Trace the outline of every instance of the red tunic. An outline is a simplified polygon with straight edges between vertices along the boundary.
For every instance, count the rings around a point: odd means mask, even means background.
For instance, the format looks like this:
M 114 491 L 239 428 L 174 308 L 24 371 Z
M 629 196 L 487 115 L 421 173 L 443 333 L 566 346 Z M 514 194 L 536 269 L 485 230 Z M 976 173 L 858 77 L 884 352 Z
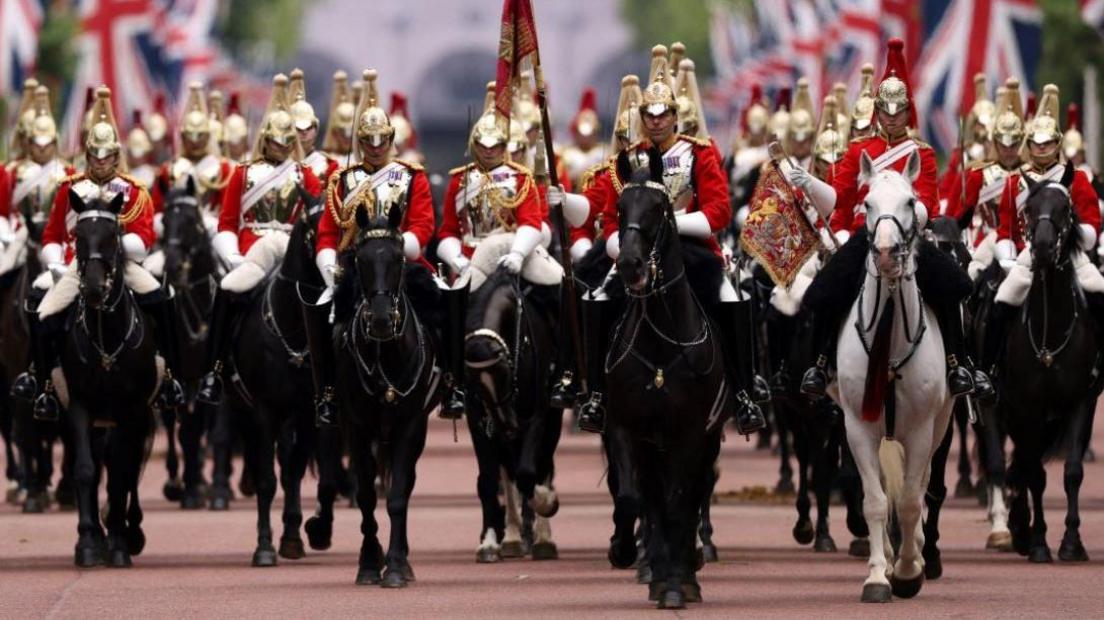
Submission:
M 223 189 L 234 170 L 232 163 L 227 158 L 221 158 L 219 174 L 216 183 L 219 188 L 211 188 L 207 190 L 204 207 L 210 211 L 217 211 L 223 202 Z M 163 213 L 165 197 L 162 188 L 172 188 L 171 169 L 172 161 L 164 163 L 159 169 L 157 177 L 150 191 L 155 213 Z
M 514 211 L 514 217 L 517 227 L 528 226 L 540 230 L 543 217 L 540 194 L 535 188 L 530 172 L 523 167 L 515 164 L 505 164 L 514 169 L 516 180 L 516 191 L 523 192 L 527 183 L 530 187 Z M 465 213 L 465 220 L 462 227 L 456 203 L 457 197 L 461 190 L 464 175 L 476 164 L 470 164 L 452 171 L 444 202 L 442 224 L 438 234 L 439 240 L 452 237 L 464 240 L 463 230 L 471 229 Z M 462 244 L 462 251 L 470 258 L 475 248 L 466 244 Z
M 938 183 L 938 188 L 939 196 L 950 200 L 952 196 L 961 194 L 961 190 L 960 185 L 961 181 L 962 155 L 961 149 L 955 147 L 950 155 L 948 159 L 948 166 L 945 172 L 940 177 Z M 947 215 L 950 215 L 950 208 L 948 204 Z
M 235 169 L 223 194 L 222 208 L 219 214 L 218 232 L 232 232 L 238 235 L 239 251 L 244 255 L 259 237 L 257 233 L 250 229 L 244 219 L 241 201 L 242 197 L 245 192 L 246 172 L 250 164 L 239 164 Z M 308 168 L 299 165 L 303 189 L 312 196 L 317 197 L 321 194 L 321 185 L 317 177 Z M 303 206 L 303 200 L 301 196 L 285 223 L 293 224 L 300 210 Z
M 691 140 L 694 160 L 692 171 L 691 189 L 693 193 L 690 201 L 686 208 L 687 213 L 700 211 L 704 213 L 712 231 L 715 233 L 724 229 L 730 224 L 732 217 L 728 183 L 715 148 L 710 142 L 679 136 L 681 140 Z M 611 175 L 610 179 L 615 191 L 608 193 L 602 212 L 603 233 L 607 239 L 618 230 L 618 211 L 617 207 L 620 194 L 619 188 L 626 180 L 614 179 Z M 715 237 L 711 236 L 706 242 L 718 257 L 722 256 L 720 246 Z M 650 143 L 644 142 L 632 148 L 647 149 Z
M 594 240 L 597 234 L 597 226 L 601 221 L 602 212 L 610 199 L 616 200 L 616 191 L 611 180 L 610 160 L 585 173 L 582 180 L 582 190 L 590 205 L 589 214 L 583 226 L 571 228 L 569 236 L 571 244 L 583 238 Z M 604 227 L 602 236 L 607 236 Z
M 1012 239 L 1018 251 L 1023 249 L 1025 241 L 1020 209 L 1015 204 L 1021 191 L 1026 191 L 1021 185 L 1020 181 L 1022 173 L 1018 172 L 1007 176 L 999 207 L 999 224 L 997 232 L 998 240 Z M 1071 201 L 1080 223 L 1090 225 L 1099 235 L 1101 224 L 1098 197 L 1087 175 L 1082 170 L 1076 170 L 1070 189 Z
M 837 196 L 834 210 L 830 219 L 830 226 L 834 233 L 843 230 L 855 232 L 865 224 L 865 215 L 861 208 L 868 190 L 866 186 L 859 186 L 860 158 L 864 151 L 873 160 L 910 138 L 891 143 L 881 136 L 874 136 L 869 138 L 853 141 L 844 157 L 836 166 L 832 184 Z M 931 147 L 921 142 L 917 142 L 921 163 L 920 175 L 912 185 L 917 197 L 927 207 L 929 219 L 933 219 L 939 215 L 938 191 L 936 182 L 937 170 L 935 154 Z M 888 168 L 903 173 L 909 157 L 904 155 L 891 164 Z
M 9 218 L 11 214 L 11 205 L 12 185 L 11 178 L 4 165 L 0 165 L 0 217 Z
M 50 215 L 42 234 L 42 245 L 57 244 L 65 248 L 65 259 L 67 263 L 72 260 L 75 248 L 75 232 L 76 216 L 70 217 L 69 191 L 71 187 L 87 180 L 87 175 L 78 174 L 63 182 L 56 193 Z M 120 219 L 134 219 L 123 225 L 123 233 L 128 234 L 133 233 L 140 237 L 148 250 L 157 239 L 153 228 L 153 213 L 150 196 L 142 185 L 130 176 L 118 175 L 112 182 L 121 180 L 125 186 L 126 197 L 124 205 L 119 214 Z
M 435 229 L 435 214 L 427 175 L 421 167 L 407 166 L 413 170 L 410 183 L 408 204 L 401 225 L 401 232 L 411 232 L 417 239 L 423 249 L 432 237 Z M 317 252 L 326 249 L 338 250 L 342 231 L 328 203 L 318 226 Z M 333 188 L 337 198 L 343 201 L 347 191 L 344 183 L 336 182 Z M 343 176 L 347 169 L 336 173 Z

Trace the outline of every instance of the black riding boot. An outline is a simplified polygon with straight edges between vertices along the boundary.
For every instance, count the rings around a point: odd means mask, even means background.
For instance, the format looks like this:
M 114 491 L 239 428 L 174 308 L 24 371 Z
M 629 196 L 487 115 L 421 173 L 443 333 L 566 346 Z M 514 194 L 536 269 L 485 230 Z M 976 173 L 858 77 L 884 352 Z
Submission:
M 982 369 L 989 373 L 995 374 L 997 369 L 997 361 L 1007 339 L 1011 320 L 1017 310 L 1014 306 L 998 301 L 994 301 L 989 313 L 985 328 L 981 365 Z
M 804 373 L 800 387 L 802 393 L 812 398 L 820 398 L 825 397 L 828 383 L 829 360 L 834 357 L 836 340 L 839 333 L 839 323 L 838 314 L 827 309 L 813 314 L 813 350 L 818 352 L 814 365 Z
M 229 343 L 230 335 L 236 313 L 238 302 L 236 294 L 220 289 L 215 297 L 207 344 L 207 360 L 210 371 L 201 378 L 196 397 L 197 401 L 209 405 L 217 405 L 221 402 L 223 394 L 223 358 Z
M 38 393 L 39 383 L 36 376 L 37 369 L 36 362 L 41 356 L 38 350 L 39 346 L 37 306 L 42 296 L 43 292 L 32 289 L 26 301 L 25 314 L 29 331 L 29 347 L 30 351 L 28 369 L 15 378 L 10 389 L 10 394 L 14 397 L 29 402 L 33 402 Z
M 567 301 L 568 290 L 566 286 L 561 286 L 560 316 L 558 322 L 560 329 L 560 340 L 557 347 L 560 373 L 559 379 L 552 385 L 550 396 L 550 403 L 553 408 L 564 409 L 572 408 L 575 404 L 578 395 L 574 369 L 574 343 L 570 325 L 570 306 Z
M 163 408 L 175 409 L 187 405 L 187 400 L 182 386 L 174 377 L 173 369 L 179 369 L 179 343 L 175 327 L 175 304 L 173 298 L 167 297 L 161 290 L 146 296 L 136 296 L 137 304 L 153 318 L 155 339 L 158 350 L 165 363 L 165 374 L 158 397 L 158 405 Z
M 731 392 L 736 400 L 736 408 L 735 419 L 738 431 L 745 435 L 757 432 L 766 426 L 766 421 L 760 408 L 752 399 L 749 393 L 755 379 L 752 356 L 755 352 L 750 317 L 752 301 L 718 302 L 716 317 L 721 333 L 722 343 L 727 362 L 726 366 L 728 380 L 731 386 Z
M 927 300 L 935 314 L 940 326 L 946 356 L 948 389 L 953 397 L 963 396 L 975 392 L 974 374 L 966 367 L 967 359 L 965 355 L 961 319 L 961 312 L 958 303 L 939 300 Z M 989 391 L 985 398 L 992 398 L 992 387 L 986 375 L 979 370 L 980 376 L 984 377 L 984 382 L 988 387 Z
M 37 335 L 35 348 L 37 356 L 33 363 L 41 380 L 42 390 L 33 403 L 33 419 L 44 421 L 56 421 L 60 418 L 61 405 L 57 398 L 55 389 L 51 377 L 52 371 L 60 365 L 58 340 L 64 332 L 63 323 L 64 319 L 63 315 L 56 315 L 38 322 L 36 331 Z
M 442 345 L 446 363 L 444 382 L 446 391 L 439 415 L 443 419 L 457 420 L 464 416 L 466 409 L 466 395 L 463 388 L 465 379 L 464 354 L 466 327 L 466 317 L 469 287 L 465 286 L 459 289 L 441 288 L 440 291 L 445 304 L 446 315 L 442 327 Z
M 584 296 L 580 302 L 584 344 L 587 368 L 588 398 L 578 406 L 578 424 L 581 431 L 600 433 L 604 431 L 606 422 L 605 399 L 605 363 L 612 336 L 613 318 L 613 303 L 608 299 L 597 300 Z
M 334 392 L 334 379 L 336 364 L 330 320 L 331 303 L 316 305 L 304 303 L 302 307 L 305 329 L 310 355 L 310 364 L 315 391 L 315 425 L 320 428 L 335 426 L 338 422 L 336 402 Z

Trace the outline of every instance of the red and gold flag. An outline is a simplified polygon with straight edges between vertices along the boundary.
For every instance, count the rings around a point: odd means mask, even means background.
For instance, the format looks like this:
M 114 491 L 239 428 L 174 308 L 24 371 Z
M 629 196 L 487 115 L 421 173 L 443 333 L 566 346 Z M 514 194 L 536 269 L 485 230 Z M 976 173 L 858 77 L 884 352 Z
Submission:
M 531 0 L 504 0 L 500 35 L 496 82 L 496 108 L 503 117 L 509 118 L 512 107 L 512 87 L 514 79 L 518 76 L 521 62 L 528 55 L 537 53 L 538 47 L 537 36 Z
M 820 244 L 820 239 L 803 213 L 797 196 L 776 165 L 766 164 L 754 191 L 745 225 L 741 232 L 740 243 L 743 250 L 761 264 L 778 286 L 789 287 L 804 263 L 816 252 Z

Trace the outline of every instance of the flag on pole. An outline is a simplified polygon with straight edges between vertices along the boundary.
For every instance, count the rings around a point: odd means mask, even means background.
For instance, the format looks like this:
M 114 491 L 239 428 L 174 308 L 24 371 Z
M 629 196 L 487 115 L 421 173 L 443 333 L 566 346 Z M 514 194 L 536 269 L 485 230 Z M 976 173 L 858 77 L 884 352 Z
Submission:
M 513 101 L 512 86 L 520 71 L 520 66 L 524 58 L 538 51 L 537 36 L 531 0 L 504 0 L 500 34 L 495 97 L 497 111 L 506 118 L 510 117 Z
M 34 66 L 37 52 L 39 34 L 43 19 L 42 0 L 0 0 L 0 96 L 17 95 L 21 92 L 24 79 L 30 76 Z
M 752 198 L 746 223 L 741 231 L 740 244 L 744 251 L 762 265 L 777 286 L 789 287 L 806 261 L 816 252 L 820 245 L 820 240 L 801 209 L 794 191 L 775 164 L 768 163 L 762 172 Z

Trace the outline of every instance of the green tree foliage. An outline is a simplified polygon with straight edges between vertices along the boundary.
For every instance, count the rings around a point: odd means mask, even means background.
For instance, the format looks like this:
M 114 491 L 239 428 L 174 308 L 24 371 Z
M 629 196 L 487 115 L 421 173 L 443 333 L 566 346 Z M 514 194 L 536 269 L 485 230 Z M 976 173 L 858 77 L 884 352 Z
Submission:
M 80 29 L 80 23 L 72 8 L 68 4 L 61 2 L 54 2 L 46 13 L 40 34 L 36 68 L 36 76 L 40 83 L 45 84 L 50 90 L 56 117 L 61 114 L 61 94 L 64 86 L 72 82 L 78 63 L 78 54 L 74 44 Z
M 1044 12 L 1043 37 L 1043 56 L 1036 77 L 1036 84 L 1054 83 L 1059 86 L 1063 103 L 1082 100 L 1084 93 L 1083 69 L 1090 64 L 1096 65 L 1099 74 L 1104 74 L 1104 39 L 1083 21 L 1079 13 L 1078 3 L 1067 0 L 1039 0 Z
M 698 76 L 710 76 L 714 73 L 709 44 L 709 7 L 716 2 L 731 5 L 749 5 L 750 0 L 622 0 L 621 13 L 634 32 L 634 46 L 646 50 L 657 44 L 669 45 L 678 40 L 686 45 L 688 57 L 694 59 Z
M 252 66 L 261 66 L 286 61 L 297 52 L 300 41 L 301 27 L 305 8 L 313 0 L 230 0 L 221 3 L 220 24 L 220 41 L 235 57 Z

